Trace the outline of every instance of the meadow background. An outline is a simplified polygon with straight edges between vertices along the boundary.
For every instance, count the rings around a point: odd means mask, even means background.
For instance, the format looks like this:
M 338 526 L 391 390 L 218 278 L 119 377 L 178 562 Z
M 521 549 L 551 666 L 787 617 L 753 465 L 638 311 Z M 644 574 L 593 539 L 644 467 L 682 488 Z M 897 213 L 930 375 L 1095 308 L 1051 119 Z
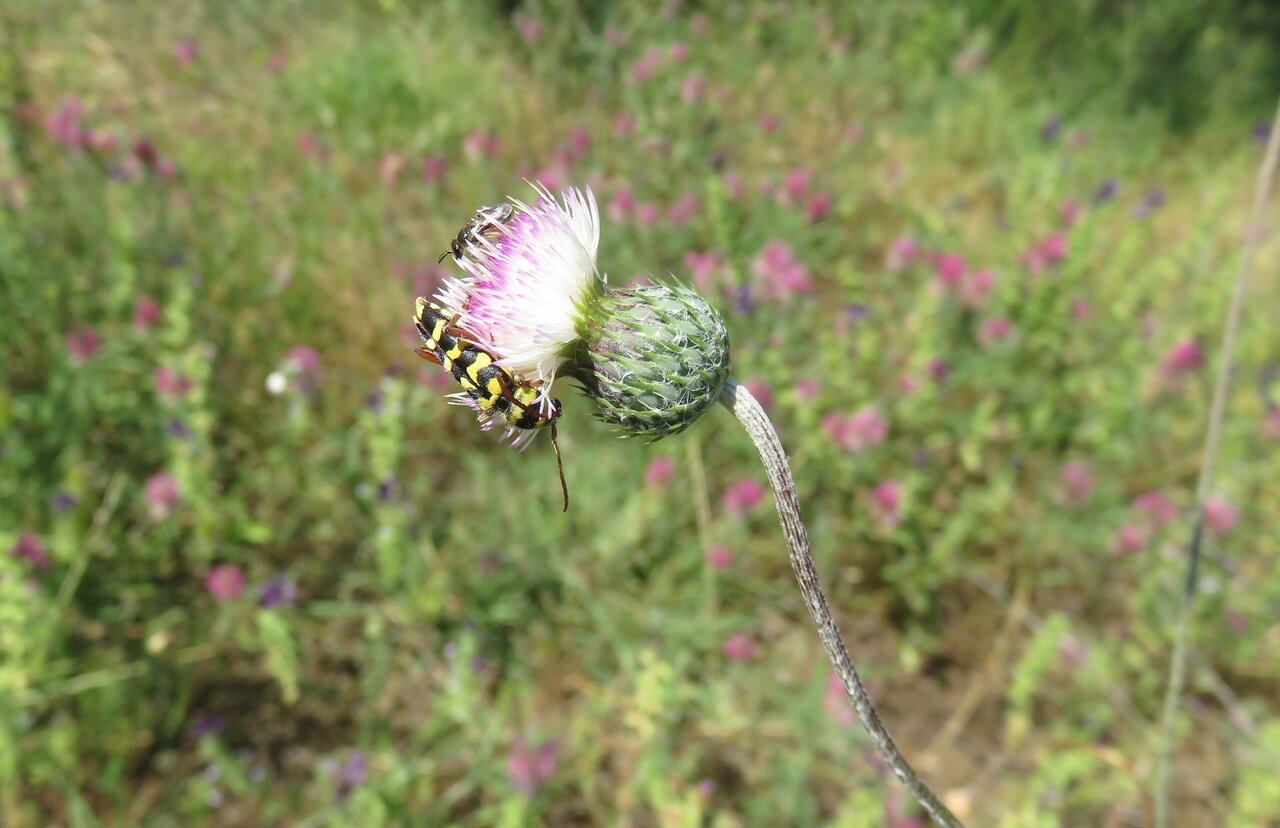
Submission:
M 730 322 L 735 372 L 765 403 L 791 455 L 818 563 L 851 649 L 905 754 L 971 825 L 1145 826 L 1192 496 L 1223 316 L 1280 74 L 1280 10 L 1264 2 L 829 2 L 128 2 L 4 1 L 0 26 L 0 825 L 191 825 L 921 825 L 921 818 L 877 763 L 832 678 L 794 583 L 755 451 L 724 410 L 656 445 L 617 439 L 569 392 L 559 434 L 574 505 L 563 515 L 550 445 L 511 453 L 444 400 L 445 376 L 413 355 L 412 308 L 451 268 L 434 262 L 476 206 L 530 193 L 521 179 L 594 188 L 604 220 L 599 264 L 615 283 L 672 273 L 701 287 Z M 1246 308 L 1214 493 L 1175 765 L 1175 825 L 1260 826 L 1280 821 L 1280 260 L 1268 234 Z

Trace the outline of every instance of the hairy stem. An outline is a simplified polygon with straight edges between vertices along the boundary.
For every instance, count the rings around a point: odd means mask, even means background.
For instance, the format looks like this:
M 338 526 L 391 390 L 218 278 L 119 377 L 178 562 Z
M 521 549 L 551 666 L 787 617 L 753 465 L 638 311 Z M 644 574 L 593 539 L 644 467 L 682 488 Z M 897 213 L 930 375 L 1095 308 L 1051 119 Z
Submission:
M 758 450 L 774 493 L 779 517 L 788 545 L 790 562 L 826 652 L 877 752 L 927 813 L 940 825 L 962 828 L 962 824 L 940 800 L 906 760 L 882 722 L 847 650 L 822 588 L 810 550 L 787 457 L 772 424 L 758 403 L 748 391 L 731 378 L 726 386 L 720 401 L 740 420 Z
M 1242 256 L 1225 322 L 1220 358 L 1196 488 L 1195 519 L 1189 544 L 1184 585 L 1177 613 L 1176 632 L 1162 717 L 1155 789 L 1156 828 L 1167 828 L 1169 821 L 1169 795 L 1171 775 L 1171 763 L 1178 711 L 1185 678 L 1191 611 L 1197 588 L 1197 575 L 1203 533 L 1204 505 L 1210 491 L 1213 465 L 1218 451 L 1227 393 L 1232 371 L 1235 345 L 1245 292 L 1263 228 L 1263 216 L 1269 196 L 1280 151 L 1280 108 L 1278 108 L 1270 133 L 1263 161 L 1258 172 L 1253 206 L 1245 236 Z

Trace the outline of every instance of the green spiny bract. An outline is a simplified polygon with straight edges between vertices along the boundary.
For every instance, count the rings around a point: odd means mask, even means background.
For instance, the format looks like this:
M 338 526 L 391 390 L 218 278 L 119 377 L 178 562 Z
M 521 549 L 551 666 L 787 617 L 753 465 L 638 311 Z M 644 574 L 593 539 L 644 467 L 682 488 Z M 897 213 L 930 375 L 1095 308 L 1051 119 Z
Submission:
M 597 302 L 583 331 L 583 348 L 573 374 L 582 383 L 587 394 L 598 402 L 600 418 L 619 427 L 626 436 L 642 436 L 655 440 L 681 432 L 718 401 L 730 370 L 728 332 L 718 312 L 694 289 L 678 284 L 653 284 L 633 288 L 608 290 Z

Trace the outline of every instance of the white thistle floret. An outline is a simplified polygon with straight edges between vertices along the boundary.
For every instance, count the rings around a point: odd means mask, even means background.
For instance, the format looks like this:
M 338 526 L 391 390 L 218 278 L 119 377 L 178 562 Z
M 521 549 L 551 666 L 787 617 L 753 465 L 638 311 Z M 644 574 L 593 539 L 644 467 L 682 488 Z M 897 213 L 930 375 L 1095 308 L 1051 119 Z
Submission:
M 584 313 L 604 282 L 596 267 L 600 228 L 598 205 L 589 188 L 561 190 L 559 202 L 544 186 L 533 184 L 537 197 L 532 205 L 511 197 L 514 214 L 505 224 L 499 225 L 494 240 L 477 235 L 458 262 L 467 275 L 449 278 L 435 297 L 448 313 L 458 314 L 458 326 L 475 336 L 477 344 L 499 357 L 498 363 L 525 381 L 540 381 L 539 409 L 545 414 L 550 411 L 551 387 L 579 337 Z M 506 435 L 518 447 L 534 437 L 534 431 L 515 433 L 509 428 Z M 455 401 L 474 406 L 466 394 L 455 394 Z M 486 429 L 499 423 L 487 418 Z

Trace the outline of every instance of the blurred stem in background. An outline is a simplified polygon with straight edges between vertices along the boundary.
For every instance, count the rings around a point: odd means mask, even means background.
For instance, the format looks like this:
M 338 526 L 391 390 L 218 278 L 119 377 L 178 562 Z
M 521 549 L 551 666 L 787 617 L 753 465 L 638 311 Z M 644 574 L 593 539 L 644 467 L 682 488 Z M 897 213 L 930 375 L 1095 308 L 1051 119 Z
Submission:
M 1280 148 L 1280 106 L 1270 129 L 1264 160 L 1259 169 L 1251 214 L 1245 234 L 1243 251 L 1224 328 L 1220 360 L 1211 405 L 1203 454 L 1197 481 L 1194 523 L 1188 549 L 1185 581 L 1177 616 L 1175 638 L 1160 730 L 1155 791 L 1156 827 L 1165 828 L 1169 825 L 1169 796 L 1171 765 L 1178 710 L 1185 678 L 1191 611 L 1196 594 L 1198 567 L 1203 536 L 1205 504 L 1210 491 L 1213 468 L 1219 446 L 1243 299 L 1263 228 L 1263 215 L 1269 198 Z
M 958 826 L 962 825 L 906 760 L 882 722 L 847 650 L 821 585 L 810 550 L 787 457 L 775 430 L 766 414 L 752 395 L 734 379 L 729 378 L 720 400 L 741 422 L 758 450 L 774 493 L 780 520 L 788 545 L 790 562 L 827 654 L 860 720 L 868 732 L 878 753 L 934 821 L 943 826 Z

